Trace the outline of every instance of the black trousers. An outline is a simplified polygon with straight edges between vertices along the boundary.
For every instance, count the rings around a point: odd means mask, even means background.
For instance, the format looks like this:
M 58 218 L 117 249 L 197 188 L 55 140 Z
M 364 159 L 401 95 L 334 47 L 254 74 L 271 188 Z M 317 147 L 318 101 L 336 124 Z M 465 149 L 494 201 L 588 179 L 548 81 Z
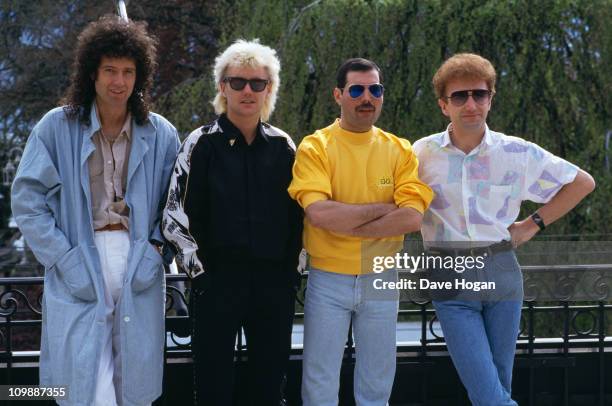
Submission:
M 207 271 L 194 294 L 193 308 L 194 328 L 192 339 L 195 369 L 194 390 L 195 404 L 209 406 L 232 406 L 236 401 L 234 391 L 247 391 L 250 404 L 256 406 L 279 406 L 281 383 L 287 367 L 291 341 L 291 332 L 294 312 L 296 272 L 288 269 L 282 262 L 245 257 L 235 258 L 224 257 L 207 261 Z M 234 361 L 236 337 L 240 327 L 244 328 L 247 347 L 248 384 L 234 388 Z

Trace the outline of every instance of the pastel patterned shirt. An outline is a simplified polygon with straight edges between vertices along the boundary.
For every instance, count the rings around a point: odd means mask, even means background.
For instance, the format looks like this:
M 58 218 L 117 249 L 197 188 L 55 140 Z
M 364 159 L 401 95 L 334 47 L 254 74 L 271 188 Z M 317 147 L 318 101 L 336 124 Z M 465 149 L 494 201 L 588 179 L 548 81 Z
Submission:
M 573 181 L 578 171 L 576 166 L 554 155 L 535 144 L 520 138 L 492 131 L 487 126 L 482 142 L 467 155 L 452 144 L 448 130 L 418 140 L 413 147 L 419 161 L 419 178 L 433 189 L 435 196 L 422 221 L 422 233 L 425 244 L 431 246 L 433 241 L 458 242 L 470 241 L 491 243 L 511 239 L 507 228 L 517 219 L 522 201 L 527 200 L 539 203 L 546 203 L 566 184 Z

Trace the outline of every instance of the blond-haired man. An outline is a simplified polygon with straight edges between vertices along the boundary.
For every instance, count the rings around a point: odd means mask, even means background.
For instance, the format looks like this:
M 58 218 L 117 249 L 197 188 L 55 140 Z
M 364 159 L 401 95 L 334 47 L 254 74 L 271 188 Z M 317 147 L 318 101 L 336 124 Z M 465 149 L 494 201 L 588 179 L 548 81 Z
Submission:
M 243 326 L 248 346 L 249 402 L 254 405 L 278 405 L 280 401 L 280 386 L 288 358 L 295 296 L 296 268 L 301 247 L 302 211 L 289 197 L 287 190 L 292 178 L 291 171 L 295 155 L 295 145 L 285 132 L 266 123 L 274 108 L 279 85 L 280 63 L 274 50 L 255 41 L 238 40 L 216 58 L 213 77 L 218 91 L 213 103 L 218 119 L 192 132 L 183 144 L 175 166 L 163 220 L 164 235 L 175 246 L 178 265 L 192 278 L 194 319 L 193 347 L 196 369 L 196 404 L 201 405 L 231 405 L 233 390 L 233 365 L 236 334 Z

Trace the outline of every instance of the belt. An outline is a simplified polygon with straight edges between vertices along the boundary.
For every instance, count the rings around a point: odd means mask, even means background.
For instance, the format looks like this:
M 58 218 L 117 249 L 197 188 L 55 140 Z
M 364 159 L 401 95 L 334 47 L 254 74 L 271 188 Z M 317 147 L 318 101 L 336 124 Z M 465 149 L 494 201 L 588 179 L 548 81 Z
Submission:
M 434 256 L 451 256 L 455 257 L 460 256 L 481 256 L 485 254 L 490 255 L 512 250 L 514 248 L 511 241 L 506 240 L 484 247 L 477 247 L 469 249 L 461 249 L 439 248 L 433 247 L 426 250 L 426 254 Z
M 119 223 L 115 224 L 109 224 L 101 228 L 97 229 L 95 229 L 95 232 L 106 231 L 123 231 L 123 230 L 127 231 L 127 229 L 123 224 Z

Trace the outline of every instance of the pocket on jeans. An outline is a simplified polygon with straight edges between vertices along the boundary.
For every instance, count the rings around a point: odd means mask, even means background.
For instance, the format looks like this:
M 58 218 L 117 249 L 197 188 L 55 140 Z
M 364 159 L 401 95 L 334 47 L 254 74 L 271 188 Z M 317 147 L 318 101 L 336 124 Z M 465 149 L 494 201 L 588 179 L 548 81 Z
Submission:
M 511 249 L 507 251 L 496 254 L 492 257 L 492 261 L 493 269 L 497 271 L 520 271 L 520 267 L 515 254 Z

